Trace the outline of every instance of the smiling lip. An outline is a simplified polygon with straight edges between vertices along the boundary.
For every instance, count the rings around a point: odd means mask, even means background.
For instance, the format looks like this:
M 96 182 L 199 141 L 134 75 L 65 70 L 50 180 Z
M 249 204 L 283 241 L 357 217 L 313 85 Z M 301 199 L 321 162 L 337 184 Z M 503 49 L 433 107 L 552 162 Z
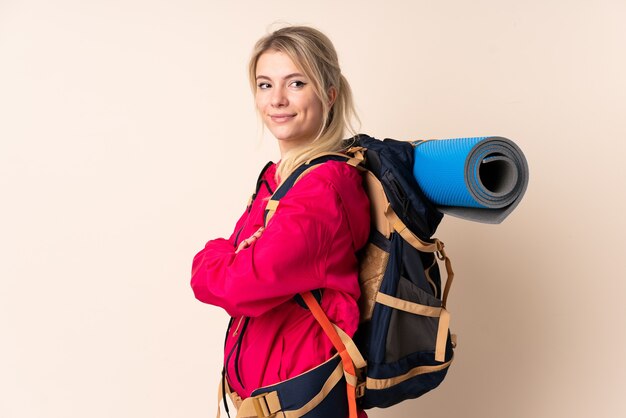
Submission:
M 294 116 L 295 118 L 296 114 L 272 114 L 274 115 L 269 115 L 272 120 L 273 121 L 278 123 L 285 122 L 291 120 Z

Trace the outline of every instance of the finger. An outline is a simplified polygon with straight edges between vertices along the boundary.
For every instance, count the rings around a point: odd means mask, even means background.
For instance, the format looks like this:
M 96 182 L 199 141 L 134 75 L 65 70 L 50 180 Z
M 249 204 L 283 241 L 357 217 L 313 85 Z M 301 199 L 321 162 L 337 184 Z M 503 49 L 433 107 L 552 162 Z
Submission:
M 237 253 L 242 250 L 248 247 L 249 244 L 248 244 L 247 240 L 243 240 L 239 245 L 235 253 Z

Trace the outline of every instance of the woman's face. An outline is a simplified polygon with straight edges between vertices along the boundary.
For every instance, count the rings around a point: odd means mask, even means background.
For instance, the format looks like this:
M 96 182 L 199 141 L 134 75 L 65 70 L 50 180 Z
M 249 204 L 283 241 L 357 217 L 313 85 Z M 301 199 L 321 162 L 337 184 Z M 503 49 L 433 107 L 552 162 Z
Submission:
M 313 140 L 317 135 L 323 122 L 323 108 L 322 103 L 315 93 L 310 81 L 285 53 L 271 50 L 262 54 L 258 59 L 256 69 L 256 86 L 255 100 L 257 109 L 261 116 L 265 125 L 278 140 L 281 154 L 294 148 L 305 145 Z

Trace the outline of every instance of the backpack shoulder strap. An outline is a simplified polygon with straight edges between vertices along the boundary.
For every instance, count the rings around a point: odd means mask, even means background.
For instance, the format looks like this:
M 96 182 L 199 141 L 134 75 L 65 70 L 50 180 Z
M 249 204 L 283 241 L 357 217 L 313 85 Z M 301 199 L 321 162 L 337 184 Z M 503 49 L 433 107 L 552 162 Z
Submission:
M 331 323 L 319 304 L 321 297 L 320 289 L 296 295 L 296 300 L 300 305 L 305 304 L 328 336 L 341 357 L 346 380 L 350 418 L 357 418 L 357 407 L 356 402 L 358 386 L 360 388 L 357 371 L 365 367 L 365 361 L 354 343 L 347 334 Z M 267 225 L 277 208 L 280 200 L 295 184 L 301 178 L 311 170 L 328 161 L 343 161 L 355 167 L 359 167 L 364 158 L 363 148 L 355 149 L 348 150 L 350 155 L 338 154 L 326 154 L 318 156 L 306 162 L 293 171 L 287 179 L 281 184 L 268 202 L 265 212 L 265 225 Z
M 247 212 L 250 212 L 253 203 L 260 190 L 262 185 L 265 185 L 270 195 L 274 193 L 273 192 L 270 187 L 268 182 L 263 178 L 266 172 L 270 166 L 274 164 L 272 161 L 269 161 L 262 169 L 258 177 L 256 182 L 255 191 L 250 196 L 247 202 L 246 207 Z M 234 242 L 238 244 L 240 234 L 244 228 L 240 228 L 236 233 Z
M 273 192 L 270 187 L 266 180 L 263 178 L 266 172 L 270 166 L 274 164 L 272 161 L 269 161 L 262 169 L 257 179 L 254 193 L 251 196 L 249 200 L 248 207 L 256 197 L 262 185 L 265 185 L 270 195 L 274 193 Z
M 264 215 L 264 224 L 267 225 L 278 207 L 279 202 L 295 184 L 298 180 L 311 170 L 323 163 L 330 161 L 342 161 L 347 162 L 352 159 L 348 156 L 343 154 L 333 153 L 328 153 L 316 157 L 308 161 L 296 168 L 282 184 L 278 188 L 273 194 L 267 204 Z

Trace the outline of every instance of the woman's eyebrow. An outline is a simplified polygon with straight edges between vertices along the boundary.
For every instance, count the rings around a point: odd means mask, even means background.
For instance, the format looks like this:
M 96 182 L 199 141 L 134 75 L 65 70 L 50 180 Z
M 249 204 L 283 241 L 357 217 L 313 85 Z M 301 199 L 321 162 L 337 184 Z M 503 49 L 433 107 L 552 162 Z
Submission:
M 295 77 L 306 77 L 301 73 L 292 73 L 283 77 L 283 79 L 287 79 Z M 271 80 L 271 78 L 267 76 L 263 75 L 257 75 L 256 78 L 256 80 L 263 79 Z

